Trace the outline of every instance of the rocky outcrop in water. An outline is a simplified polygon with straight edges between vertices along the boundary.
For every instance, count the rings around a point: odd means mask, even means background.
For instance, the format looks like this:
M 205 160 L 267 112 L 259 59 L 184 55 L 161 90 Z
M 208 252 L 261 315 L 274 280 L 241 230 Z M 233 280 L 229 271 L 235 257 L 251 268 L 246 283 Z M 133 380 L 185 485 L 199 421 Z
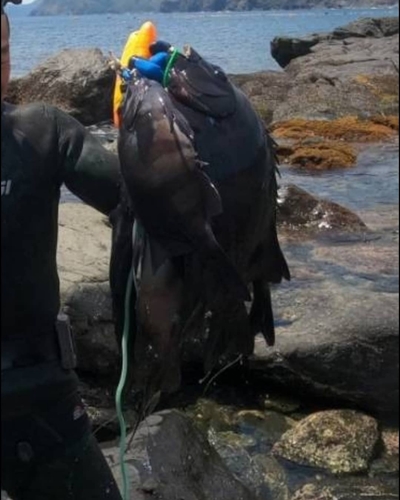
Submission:
M 305 191 L 293 185 L 287 185 L 282 188 L 279 193 L 277 218 L 281 231 L 292 236 L 297 235 L 313 234 L 314 235 L 328 231 L 337 231 L 366 233 L 368 229 L 362 220 L 354 213 L 344 207 L 332 202 L 318 198 Z
M 398 115 L 398 95 L 399 73 L 398 61 L 399 47 L 398 18 L 385 18 L 383 19 L 363 19 L 351 24 L 337 29 L 332 33 L 307 37 L 303 39 L 277 38 L 272 44 L 272 52 L 277 60 L 284 68 L 284 72 L 268 72 L 251 75 L 234 75 L 233 80 L 248 94 L 268 124 L 299 118 L 310 120 L 331 120 L 347 116 L 356 116 L 363 119 L 380 116 Z
M 358 38 L 362 39 L 373 38 L 382 38 L 391 37 L 399 34 L 399 19 L 394 17 L 392 18 L 383 18 L 379 19 L 369 18 L 359 20 L 342 27 L 337 28 L 333 32 L 325 34 L 316 34 L 300 38 L 276 37 L 271 44 L 271 54 L 282 68 L 285 68 L 290 62 L 299 57 L 315 53 L 312 49 L 319 44 L 329 44 L 331 48 L 334 46 L 333 42 L 343 42 L 348 39 L 353 39 Z

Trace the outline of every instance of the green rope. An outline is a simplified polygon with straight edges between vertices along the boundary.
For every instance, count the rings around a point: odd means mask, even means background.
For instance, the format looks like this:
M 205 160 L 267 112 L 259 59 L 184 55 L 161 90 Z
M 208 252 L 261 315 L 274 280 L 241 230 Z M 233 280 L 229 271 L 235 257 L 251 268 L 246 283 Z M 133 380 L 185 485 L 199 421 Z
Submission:
M 121 432 L 120 445 L 120 463 L 123 482 L 123 496 L 124 500 L 129 500 L 129 480 L 126 467 L 125 459 L 125 455 L 127 444 L 127 428 L 122 408 L 122 395 L 126 383 L 128 370 L 128 345 L 130 326 L 130 306 L 134 280 L 134 268 L 133 265 L 128 277 L 125 298 L 125 310 L 124 327 L 122 341 L 122 368 L 120 380 L 117 389 L 115 398 L 117 414 Z
M 169 59 L 168 63 L 164 72 L 163 81 L 163 86 L 165 89 L 168 85 L 170 80 L 170 74 L 172 67 L 180 53 L 178 49 L 174 49 L 173 53 Z

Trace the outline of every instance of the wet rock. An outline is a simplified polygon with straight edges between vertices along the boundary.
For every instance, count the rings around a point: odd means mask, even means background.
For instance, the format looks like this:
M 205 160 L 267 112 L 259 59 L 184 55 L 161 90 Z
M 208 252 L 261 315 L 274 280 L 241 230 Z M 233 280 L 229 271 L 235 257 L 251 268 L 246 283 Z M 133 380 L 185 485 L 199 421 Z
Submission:
M 98 441 L 103 442 L 107 441 L 108 442 L 116 439 L 120 434 L 120 427 L 116 410 L 114 407 L 109 408 L 89 406 L 86 409 L 92 425 L 92 430 Z M 137 423 L 137 414 L 132 410 L 124 410 L 124 416 L 127 427 L 127 431 L 130 432 Z
M 263 474 L 263 480 L 267 487 L 271 500 L 289 500 L 290 498 L 289 478 L 284 468 L 280 465 L 276 459 L 270 456 L 260 455 L 255 455 L 253 458 L 253 462 Z
M 376 447 L 379 438 L 378 425 L 376 420 L 366 415 L 349 410 L 339 410 L 316 413 L 303 420 L 292 429 L 285 433 L 279 442 L 275 444 L 273 451 L 275 455 L 304 466 L 310 466 L 325 469 L 337 475 L 365 472 L 368 468 Z
M 267 482 L 265 480 L 264 468 L 254 461 L 251 454 L 237 443 L 233 443 L 226 440 L 224 436 L 219 435 L 213 444 L 216 450 L 232 473 L 246 486 L 255 493 L 257 499 L 273 500 L 274 497 L 271 497 Z
M 219 455 L 208 443 L 206 439 L 193 425 L 188 418 L 177 412 L 160 412 L 148 418 L 140 427 L 126 456 L 126 462 L 131 483 L 131 498 L 138 500 L 146 500 L 150 498 L 156 498 L 160 500 L 176 500 L 180 497 L 189 500 L 256 500 L 255 496 L 239 481 L 232 474 L 222 461 Z M 119 449 L 110 448 L 104 451 L 118 482 L 121 480 L 119 461 Z
M 357 154 L 354 149 L 349 145 L 338 143 L 326 143 L 322 142 L 313 144 L 302 144 L 294 146 L 292 154 L 289 155 L 286 160 L 291 166 L 306 170 L 317 171 L 323 171 L 346 168 L 352 167 L 356 165 L 357 158 Z
M 221 405 L 210 399 L 200 398 L 196 403 L 196 404 L 187 408 L 186 413 L 190 415 L 203 432 L 208 433 L 210 429 L 215 432 L 220 432 L 229 431 L 232 429 L 234 416 L 234 408 Z
M 364 232 L 368 230 L 365 225 L 358 216 L 346 208 L 334 203 L 315 197 L 309 193 L 293 185 L 287 185 L 279 190 L 278 209 L 278 223 L 283 230 L 287 230 L 291 232 L 314 233 L 330 231 L 335 230 L 355 232 Z
M 327 266 L 343 266 L 343 268 L 352 268 L 353 270 L 366 278 L 369 277 L 372 281 L 375 276 L 379 275 L 384 278 L 395 281 L 398 276 L 398 269 L 396 269 L 396 260 L 398 260 L 398 248 L 394 245 L 373 245 L 366 237 L 366 241 L 360 241 L 356 249 L 352 244 L 347 248 L 345 244 L 339 248 L 329 247 L 328 245 L 317 247 L 312 251 L 312 257 L 316 263 Z
M 271 43 L 271 55 L 283 69 L 294 59 L 311 53 L 311 48 L 321 41 L 320 37 L 317 35 L 311 35 L 313 36 L 302 38 L 297 38 L 295 39 L 287 37 L 275 37 Z
M 67 49 L 48 59 L 26 76 L 12 81 L 9 88 L 7 100 L 15 104 L 22 104 L 40 101 L 56 106 L 69 113 L 84 124 L 89 125 L 112 119 L 112 91 L 115 79 L 114 73 L 109 67 L 106 58 L 99 49 Z
M 274 411 L 278 412 L 282 414 L 291 414 L 295 412 L 301 408 L 301 403 L 293 398 L 291 398 L 275 394 L 268 394 L 260 399 L 260 402 L 265 409 L 270 411 Z
M 288 417 L 275 412 L 269 411 L 266 412 L 254 410 L 244 410 L 235 414 L 234 423 L 238 433 L 251 435 L 256 437 L 259 443 L 263 448 L 264 450 L 268 450 L 293 426 L 295 422 Z
M 399 494 L 398 481 L 396 480 L 391 481 L 362 479 L 346 479 L 342 478 L 332 484 L 319 483 L 321 484 L 307 484 L 298 490 L 290 500 L 361 500 L 392 500 L 397 499 Z
M 380 455 L 371 465 L 370 474 L 374 476 L 383 474 L 386 475 L 391 474 L 397 477 L 399 472 L 399 433 L 398 429 L 386 429 L 382 431 L 381 442 Z
M 303 282 L 302 286 L 296 287 L 296 267 L 292 266 L 294 277 L 293 284 L 274 290 L 274 305 L 276 317 L 288 319 L 287 324 L 277 330 L 277 339 L 275 348 L 267 348 L 261 336 L 256 339 L 255 355 L 250 361 L 250 366 L 264 383 L 284 389 L 286 393 L 301 394 L 303 398 L 321 399 L 336 405 L 340 402 L 367 410 L 391 420 L 398 420 L 399 383 L 398 379 L 399 359 L 399 307 L 398 294 L 384 292 L 373 284 L 375 279 L 373 275 L 358 279 L 354 274 L 354 269 L 342 270 L 343 275 L 336 278 L 329 277 L 329 266 L 325 266 L 323 273 Z
M 211 444 L 216 448 L 220 445 L 224 445 L 233 449 L 238 448 L 244 449 L 246 450 L 251 449 L 257 446 L 258 442 L 255 436 L 244 434 L 242 434 L 230 431 L 222 432 L 209 431 L 208 437 Z
M 82 283 L 73 288 L 65 298 L 64 310 L 70 317 L 76 344 L 78 359 L 78 367 L 81 372 L 97 376 L 112 376 L 116 378 L 120 369 L 120 351 L 116 339 L 112 315 L 112 306 L 109 285 L 108 281 L 100 284 Z
M 272 71 L 268 71 L 251 74 L 237 75 L 231 75 L 231 80 L 250 98 L 251 102 L 266 125 L 269 126 L 274 122 L 274 117 L 280 106 L 287 99 L 292 88 L 293 84 L 286 74 L 282 72 Z

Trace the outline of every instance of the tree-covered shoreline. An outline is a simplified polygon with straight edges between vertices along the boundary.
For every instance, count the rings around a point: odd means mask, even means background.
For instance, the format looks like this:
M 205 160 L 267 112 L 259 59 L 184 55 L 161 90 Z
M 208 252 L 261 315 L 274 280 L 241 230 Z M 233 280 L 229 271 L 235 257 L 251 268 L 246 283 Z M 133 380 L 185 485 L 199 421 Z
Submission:
M 369 7 L 381 7 L 398 4 L 397 0 L 133 0 L 68 0 L 37 0 L 31 11 L 31 15 L 37 16 L 42 15 L 73 15 L 134 12 L 175 12 L 222 11 L 226 10 L 233 11 L 265 10 L 286 9 L 284 10 L 319 8 L 346 8 Z

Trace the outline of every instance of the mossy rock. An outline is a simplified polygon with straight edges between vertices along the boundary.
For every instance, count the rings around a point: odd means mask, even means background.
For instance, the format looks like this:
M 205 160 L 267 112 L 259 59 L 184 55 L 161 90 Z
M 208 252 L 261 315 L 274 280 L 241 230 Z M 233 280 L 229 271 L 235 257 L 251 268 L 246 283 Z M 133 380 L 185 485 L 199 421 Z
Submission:
M 281 439 L 273 448 L 273 454 L 303 466 L 310 466 L 327 470 L 336 475 L 353 474 L 367 471 L 374 454 L 379 438 L 378 425 L 375 419 L 364 414 L 349 410 L 335 410 L 313 414 L 302 421 L 296 426 L 283 435 Z
M 393 500 L 398 498 L 398 486 L 392 481 L 386 482 L 366 479 L 365 479 L 344 482 L 342 479 L 340 483 L 330 485 L 320 484 L 306 484 L 291 497 L 291 500 L 381 500 Z
M 272 132 L 276 138 L 280 138 L 298 140 L 303 140 L 310 137 L 318 137 L 330 140 L 342 140 L 348 142 L 374 142 L 387 141 L 394 137 L 396 129 L 396 118 L 398 127 L 398 118 L 394 116 L 382 117 L 378 117 L 366 120 L 362 120 L 353 116 L 350 116 L 331 121 L 323 120 L 315 120 L 295 119 L 277 123 L 272 128 Z
M 357 154 L 354 148 L 350 145 L 334 142 L 322 142 L 312 145 L 299 145 L 295 147 L 293 153 L 289 156 L 288 161 L 292 166 L 303 169 L 322 171 L 345 168 L 350 168 L 356 165 L 357 159 Z

